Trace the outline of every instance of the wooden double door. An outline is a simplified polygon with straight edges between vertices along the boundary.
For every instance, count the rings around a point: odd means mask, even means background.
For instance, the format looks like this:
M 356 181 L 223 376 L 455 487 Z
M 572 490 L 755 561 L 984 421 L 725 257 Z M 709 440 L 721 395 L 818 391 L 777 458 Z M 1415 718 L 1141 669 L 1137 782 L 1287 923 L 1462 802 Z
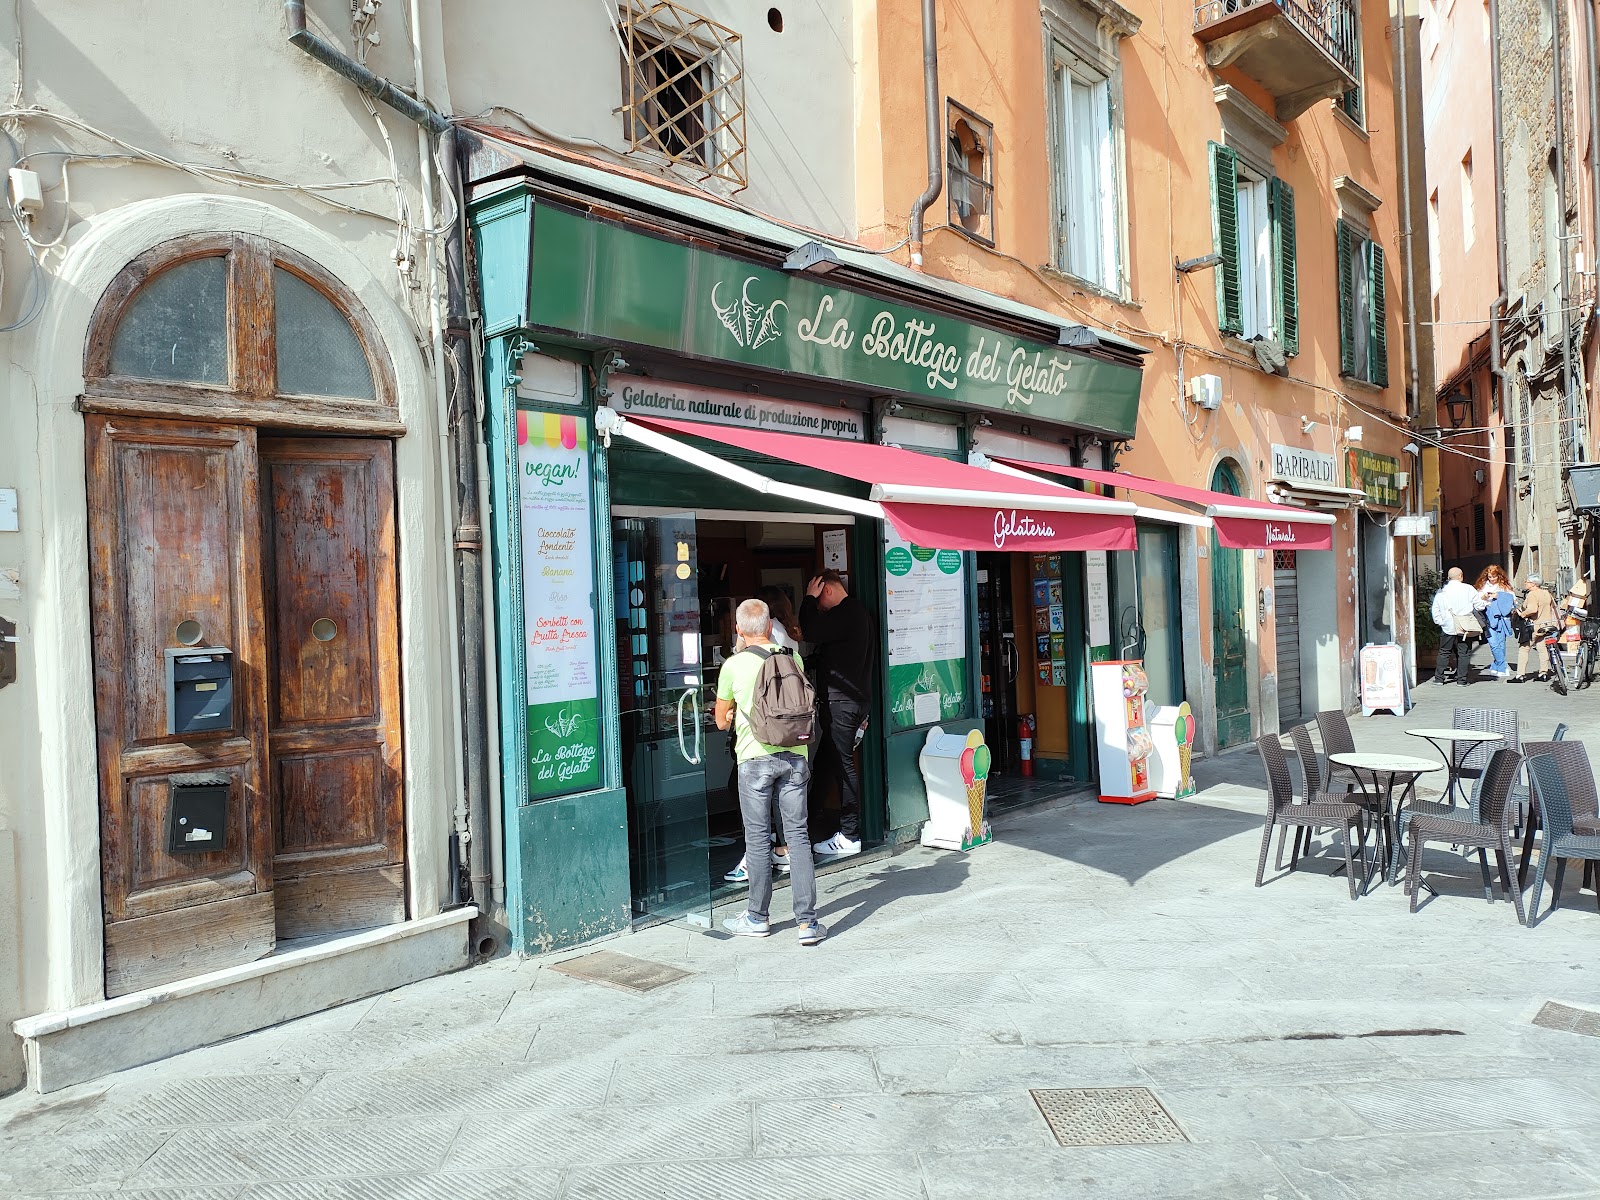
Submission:
M 401 921 L 406 913 L 392 442 L 382 438 L 269 437 L 251 426 L 91 416 L 86 419 L 107 996 L 114 996 L 262 957 L 283 941 Z M 232 721 L 228 728 L 192 735 L 167 733 L 167 650 L 232 650 Z M 185 785 L 226 786 L 221 848 L 198 853 L 172 852 L 170 807 Z

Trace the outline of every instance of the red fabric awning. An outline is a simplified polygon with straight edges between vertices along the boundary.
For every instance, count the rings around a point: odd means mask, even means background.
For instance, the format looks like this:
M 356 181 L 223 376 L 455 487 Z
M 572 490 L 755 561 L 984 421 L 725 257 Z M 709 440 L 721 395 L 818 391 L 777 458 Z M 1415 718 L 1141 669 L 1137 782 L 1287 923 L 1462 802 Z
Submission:
M 1176 483 L 1150 479 L 1125 472 L 1099 470 L 1010 459 L 996 459 L 1014 468 L 1043 472 L 1105 486 L 1131 490 L 1201 508 L 1213 522 L 1219 544 L 1225 548 L 1240 549 L 1332 550 L 1332 532 L 1335 519 L 1328 515 Z
M 980 551 L 1009 550 L 1132 550 L 1137 545 L 1132 508 L 1129 504 L 1040 481 L 1021 480 L 979 468 L 894 447 L 631 415 L 624 419 L 655 431 L 705 439 L 870 484 L 871 498 L 903 539 L 930 548 Z

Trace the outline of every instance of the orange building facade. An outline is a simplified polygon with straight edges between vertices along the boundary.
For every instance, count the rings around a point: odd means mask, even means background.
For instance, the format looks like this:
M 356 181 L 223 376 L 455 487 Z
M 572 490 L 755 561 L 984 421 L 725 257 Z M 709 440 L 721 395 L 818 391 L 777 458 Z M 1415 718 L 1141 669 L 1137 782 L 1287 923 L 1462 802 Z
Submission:
M 941 0 L 937 7 L 939 81 L 950 184 L 929 215 L 924 270 L 1110 330 L 1146 349 L 1137 437 L 1108 449 L 1117 467 L 1138 475 L 1321 509 L 1337 515 L 1333 552 L 1223 551 L 1195 525 L 1151 519 L 1136 561 L 1112 566 L 1114 594 L 1121 652 L 1172 656 L 1208 749 L 1290 726 L 1319 710 L 1357 704 L 1357 651 L 1366 642 L 1410 644 L 1411 538 L 1395 536 L 1395 519 L 1414 509 L 1416 458 L 1407 449 L 1407 391 L 1431 396 L 1431 363 L 1416 362 L 1417 329 L 1402 322 L 1406 282 L 1426 269 L 1406 256 L 1408 226 L 1394 131 L 1417 114 L 1397 112 L 1389 9 L 1325 7 L 1317 20 L 1293 6 L 1059 0 L 1002 10 L 970 0 Z M 925 186 L 921 29 L 915 5 L 880 5 L 861 35 L 861 114 L 857 180 L 860 239 L 888 247 L 906 238 L 909 202 Z M 972 216 L 973 176 L 990 180 L 989 208 Z M 1154 601 L 1154 581 L 1176 577 L 1177 608 Z

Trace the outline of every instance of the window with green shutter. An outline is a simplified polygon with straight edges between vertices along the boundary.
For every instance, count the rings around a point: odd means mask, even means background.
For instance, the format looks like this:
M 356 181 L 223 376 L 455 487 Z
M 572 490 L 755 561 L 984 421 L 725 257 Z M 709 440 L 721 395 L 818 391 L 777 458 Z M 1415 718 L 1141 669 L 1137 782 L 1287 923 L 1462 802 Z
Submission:
M 1225 334 L 1240 335 L 1243 331 L 1240 252 L 1237 203 L 1238 158 L 1235 151 L 1212 141 L 1209 145 L 1214 245 L 1221 260 L 1215 271 L 1217 292 L 1219 330 Z
M 1287 355 L 1296 355 L 1299 350 L 1297 268 L 1293 188 L 1281 180 L 1273 177 L 1269 182 L 1269 199 L 1271 211 L 1274 278 L 1274 299 L 1275 325 L 1279 341 Z
M 1336 232 L 1341 375 L 1383 387 L 1388 387 L 1385 286 L 1386 272 L 1383 249 L 1345 221 L 1336 224 Z
M 1386 335 L 1385 272 L 1384 254 L 1381 247 L 1369 241 L 1365 246 L 1368 251 L 1370 344 L 1368 381 L 1382 387 L 1388 387 L 1388 373 Z
M 1353 233 L 1345 223 L 1341 221 L 1336 224 L 1337 294 L 1339 322 L 1340 354 L 1340 374 L 1351 378 L 1356 375 L 1356 337 Z

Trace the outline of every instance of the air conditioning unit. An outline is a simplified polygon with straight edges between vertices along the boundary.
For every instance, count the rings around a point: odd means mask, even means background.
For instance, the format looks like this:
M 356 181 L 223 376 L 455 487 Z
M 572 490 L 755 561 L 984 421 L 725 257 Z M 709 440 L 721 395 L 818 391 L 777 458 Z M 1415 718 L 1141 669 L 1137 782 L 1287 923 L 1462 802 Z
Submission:
M 1220 376 L 1207 374 L 1194 377 L 1187 381 L 1185 388 L 1185 396 L 1202 409 L 1213 412 L 1220 407 L 1222 396 L 1222 380 Z
M 754 549 L 812 549 L 815 544 L 814 526 L 810 523 L 792 522 L 764 522 L 746 524 L 747 545 Z

